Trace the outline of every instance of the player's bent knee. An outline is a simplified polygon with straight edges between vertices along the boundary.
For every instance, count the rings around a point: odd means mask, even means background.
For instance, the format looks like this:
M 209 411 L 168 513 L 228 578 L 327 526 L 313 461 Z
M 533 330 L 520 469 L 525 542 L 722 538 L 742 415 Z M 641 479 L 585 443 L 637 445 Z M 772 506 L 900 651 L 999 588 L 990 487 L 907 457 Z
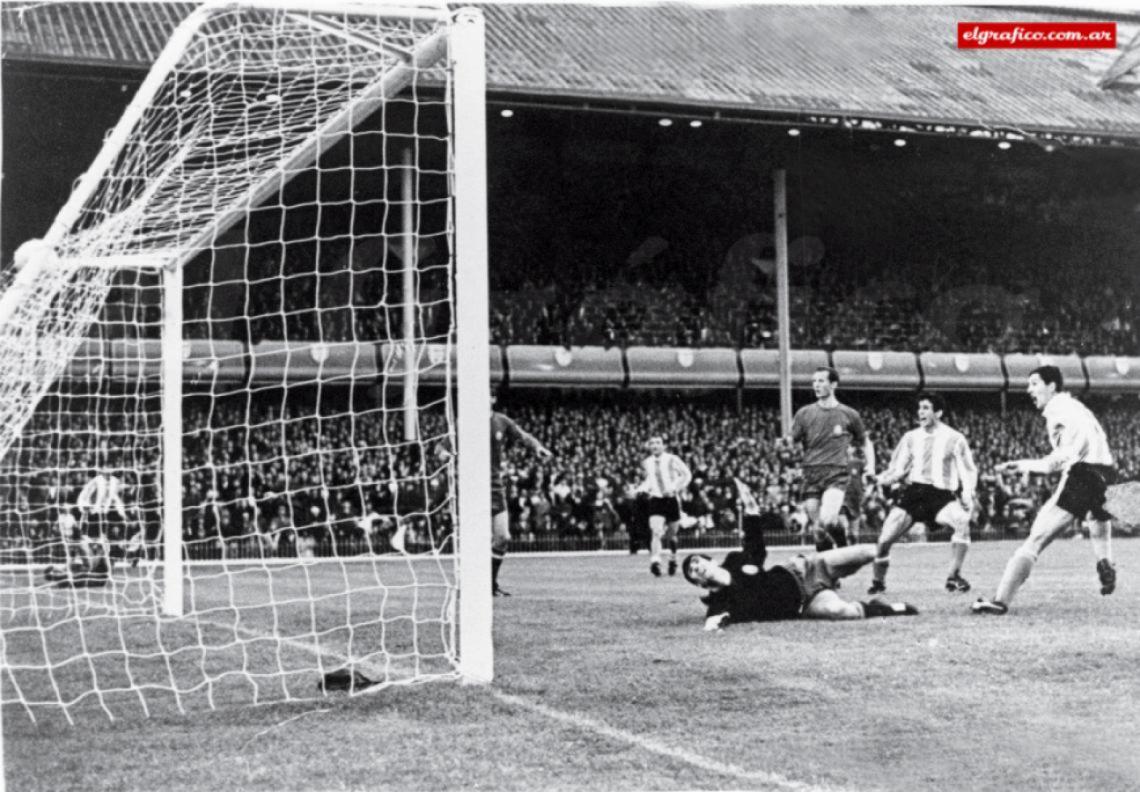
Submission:
M 1088 522 L 1089 534 L 1091 538 L 1099 539 L 1108 536 L 1111 532 L 1111 521 L 1091 520 Z
M 1014 553 L 1013 555 L 1025 558 L 1034 563 L 1038 560 L 1039 548 L 1032 542 L 1032 538 L 1025 541 Z
M 952 529 L 953 533 L 952 541 L 964 543 L 969 543 L 970 515 L 959 502 L 952 502 L 943 507 L 936 517 L 936 522 Z
M 820 504 L 819 498 L 806 498 L 802 504 L 804 510 L 809 520 L 813 523 L 817 522 L 819 518 Z
M 842 509 L 844 497 L 844 493 L 839 490 L 828 490 L 824 495 L 821 502 L 819 512 L 819 522 L 825 527 L 835 527 L 843 524 L 842 517 Z
M 849 620 L 857 620 L 865 618 L 864 612 L 861 606 L 857 603 L 842 601 L 830 604 L 822 610 L 821 615 L 813 617 L 836 621 Z
M 1047 544 L 1068 528 L 1075 518 L 1071 513 L 1050 501 L 1040 508 L 1030 529 L 1030 539 L 1036 539 Z
M 1063 531 L 1063 529 L 1054 528 L 1039 528 L 1036 526 L 1031 529 L 1029 536 L 1025 540 L 1022 546 L 1027 552 L 1031 553 L 1034 559 L 1050 545 Z
M 848 602 L 844 600 L 833 590 L 820 591 L 808 604 L 803 611 L 803 617 L 820 620 L 850 620 L 863 618 L 863 609 L 856 603 Z

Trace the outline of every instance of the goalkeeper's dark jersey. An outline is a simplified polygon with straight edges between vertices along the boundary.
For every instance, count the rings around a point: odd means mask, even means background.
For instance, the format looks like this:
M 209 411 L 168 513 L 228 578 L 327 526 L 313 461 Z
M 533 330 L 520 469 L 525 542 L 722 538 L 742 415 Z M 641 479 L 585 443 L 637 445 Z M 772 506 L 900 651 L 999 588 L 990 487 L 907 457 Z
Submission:
M 776 565 L 764 571 L 754 555 L 737 551 L 728 554 L 721 565 L 731 573 L 733 582 L 730 586 L 709 593 L 703 600 L 708 606 L 706 617 L 728 612 L 730 622 L 767 621 L 799 618 L 803 601 L 801 586 L 793 573 L 784 565 Z

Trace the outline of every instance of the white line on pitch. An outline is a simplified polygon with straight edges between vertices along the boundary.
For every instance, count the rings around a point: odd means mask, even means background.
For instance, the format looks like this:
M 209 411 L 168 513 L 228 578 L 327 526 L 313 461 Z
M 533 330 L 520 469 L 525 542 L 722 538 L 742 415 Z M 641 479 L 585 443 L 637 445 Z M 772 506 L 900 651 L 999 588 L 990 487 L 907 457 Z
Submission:
M 490 693 L 502 702 L 572 726 L 577 729 L 586 730 L 661 756 L 678 760 L 697 768 L 753 783 L 759 782 L 774 788 L 791 792 L 853 792 L 848 787 L 820 786 L 792 780 L 778 774 L 744 768 L 710 759 L 702 755 L 666 744 L 654 739 L 613 727 L 603 722 L 578 714 L 565 712 L 510 694 L 491 688 Z M 354 663 L 348 656 L 291 638 L 283 638 L 245 627 L 238 627 L 202 619 L 202 623 L 244 634 L 248 637 L 272 638 L 288 646 L 321 657 L 330 658 L 342 663 Z M 383 676 L 384 670 L 368 662 L 356 662 L 356 667 L 374 675 Z M 369 692 L 378 690 L 381 686 L 364 691 Z
M 569 725 L 579 729 L 593 732 L 605 737 L 632 745 L 637 748 L 665 757 L 678 760 L 697 768 L 717 773 L 753 783 L 759 782 L 774 788 L 799 792 L 850 792 L 845 787 L 821 786 L 795 781 L 774 773 L 752 770 L 717 761 L 687 750 L 668 745 L 652 738 L 626 731 L 580 714 L 564 712 L 524 698 L 492 689 L 492 694 L 503 702 Z

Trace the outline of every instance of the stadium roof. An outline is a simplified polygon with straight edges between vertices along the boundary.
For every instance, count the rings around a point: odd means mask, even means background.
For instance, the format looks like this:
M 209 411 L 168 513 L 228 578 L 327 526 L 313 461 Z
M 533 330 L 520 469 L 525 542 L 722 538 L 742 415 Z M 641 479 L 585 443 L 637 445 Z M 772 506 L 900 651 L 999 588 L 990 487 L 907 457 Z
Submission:
M 1073 21 L 1094 12 L 1053 9 L 909 6 L 710 6 L 674 4 L 647 6 L 483 4 L 488 20 L 488 86 L 493 96 L 538 98 L 547 101 L 668 107 L 760 117 L 829 118 L 835 123 L 858 119 L 985 129 L 1140 140 L 1140 14 L 1096 15 L 1118 24 L 1117 50 L 958 50 L 955 42 L 958 21 Z M 154 59 L 170 31 L 195 3 L 6 3 L 3 12 L 3 55 L 6 59 L 145 67 Z

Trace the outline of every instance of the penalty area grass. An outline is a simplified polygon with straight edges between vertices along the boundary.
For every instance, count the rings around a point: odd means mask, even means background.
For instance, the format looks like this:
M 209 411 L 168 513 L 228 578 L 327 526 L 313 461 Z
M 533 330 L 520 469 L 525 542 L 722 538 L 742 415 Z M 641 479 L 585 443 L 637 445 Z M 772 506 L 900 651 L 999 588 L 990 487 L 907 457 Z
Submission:
M 945 790 L 1140 790 L 1140 723 L 1134 713 L 1140 697 L 1140 571 L 1140 540 L 1117 540 L 1118 590 L 1110 597 L 1100 596 L 1090 545 L 1082 540 L 1063 540 L 1047 549 L 1007 617 L 973 616 L 968 603 L 992 592 L 1015 542 L 975 542 L 963 570 L 975 590 L 954 596 L 943 591 L 948 552 L 946 544 L 905 544 L 895 549 L 886 597 L 913 602 L 921 616 L 842 623 L 793 622 L 735 625 L 720 633 L 704 633 L 698 591 L 677 577 L 652 578 L 646 555 L 511 556 L 500 579 L 514 597 L 495 599 L 496 679 L 492 686 L 465 686 L 448 682 L 392 687 L 370 694 L 191 713 L 152 710 L 152 718 L 85 716 L 74 725 L 43 715 L 33 724 L 19 706 L 4 708 L 4 748 L 8 788 L 22 790 L 400 790 L 483 789 L 510 790 Z M 869 569 L 843 582 L 842 596 L 865 600 Z M 795 551 L 774 547 L 770 560 L 780 562 Z

